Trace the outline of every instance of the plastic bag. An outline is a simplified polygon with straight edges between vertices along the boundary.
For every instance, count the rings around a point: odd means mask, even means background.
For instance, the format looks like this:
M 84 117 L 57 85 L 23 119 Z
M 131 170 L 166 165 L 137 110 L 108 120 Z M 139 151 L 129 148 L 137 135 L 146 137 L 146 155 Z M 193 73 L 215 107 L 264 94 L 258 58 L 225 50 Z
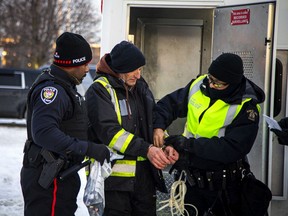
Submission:
M 87 183 L 85 187 L 83 199 L 85 205 L 87 206 L 88 210 L 90 216 L 102 216 L 104 212 L 105 203 L 104 188 L 104 180 L 110 175 L 112 171 L 111 167 L 111 163 L 107 163 L 106 159 L 102 167 L 99 162 L 94 160 L 91 164 L 90 167 L 90 174 L 88 178 Z M 110 150 L 110 161 L 117 159 L 122 159 L 124 156 L 118 154 Z
M 90 166 L 90 172 L 84 192 L 83 200 L 85 205 L 87 206 L 90 216 L 98 216 L 103 215 L 105 203 L 104 194 L 104 178 L 102 177 L 101 170 L 101 166 L 99 162 L 98 161 L 94 161 Z

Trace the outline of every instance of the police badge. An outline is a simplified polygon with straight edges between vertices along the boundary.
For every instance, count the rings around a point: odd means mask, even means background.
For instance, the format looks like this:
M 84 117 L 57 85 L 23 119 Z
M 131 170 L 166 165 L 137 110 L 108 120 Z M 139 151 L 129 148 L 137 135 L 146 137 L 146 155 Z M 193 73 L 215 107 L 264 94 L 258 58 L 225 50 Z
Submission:
M 48 104 L 52 103 L 55 99 L 58 93 L 58 90 L 54 87 L 44 87 L 41 91 L 41 97 L 42 101 L 46 104 Z

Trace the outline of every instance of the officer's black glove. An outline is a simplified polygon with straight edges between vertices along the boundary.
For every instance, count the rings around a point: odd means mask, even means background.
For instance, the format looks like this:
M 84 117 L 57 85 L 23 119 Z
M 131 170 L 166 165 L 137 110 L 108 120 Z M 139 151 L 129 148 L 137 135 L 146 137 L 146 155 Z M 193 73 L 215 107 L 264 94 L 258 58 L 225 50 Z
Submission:
M 277 135 L 279 144 L 286 145 L 288 145 L 288 130 L 286 129 L 284 129 L 281 131 L 277 129 L 271 129 L 272 133 L 273 132 Z
M 190 163 L 189 160 L 189 153 L 184 151 L 184 152 L 179 153 L 179 159 L 174 163 L 169 171 L 170 174 L 174 171 L 172 170 L 176 170 L 180 172 L 183 170 L 189 169 L 188 168 Z
M 88 146 L 86 154 L 89 157 L 93 158 L 99 162 L 100 162 L 101 166 L 102 166 L 105 160 L 106 159 L 109 164 L 110 160 L 110 152 L 107 146 L 103 144 L 97 144 L 92 142 L 88 142 Z
M 281 128 L 283 129 L 287 129 L 288 127 L 288 117 L 285 117 L 283 118 L 278 122 Z
M 191 175 L 190 169 L 189 168 L 191 165 L 190 160 L 192 156 L 189 152 L 185 151 L 179 154 L 179 158 L 176 162 L 176 163 L 172 165 L 171 169 L 169 170 L 169 174 L 173 174 L 171 173 L 175 170 L 177 171 L 173 173 L 176 175 L 174 176 L 175 180 L 179 179 L 180 176 L 182 171 L 185 171 L 186 175 L 186 179 L 190 186 L 194 186 L 195 184 L 195 182 Z
M 171 135 L 165 139 L 165 145 L 172 145 L 174 149 L 178 152 L 189 151 L 191 149 L 191 145 L 194 140 L 194 138 L 189 138 L 189 139 L 181 135 Z

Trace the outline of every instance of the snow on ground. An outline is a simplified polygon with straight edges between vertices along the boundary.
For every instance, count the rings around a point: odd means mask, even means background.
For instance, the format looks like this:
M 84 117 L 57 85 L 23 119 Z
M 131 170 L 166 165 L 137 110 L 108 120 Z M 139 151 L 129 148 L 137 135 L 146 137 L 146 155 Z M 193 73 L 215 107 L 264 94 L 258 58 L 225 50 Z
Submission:
M 15 120 L 11 121 L 0 119 L 0 162 L 1 166 L 0 171 L 0 216 L 19 216 L 23 215 L 23 200 L 20 183 L 20 171 L 22 166 L 23 152 L 23 148 L 26 138 L 26 133 L 25 120 Z M 82 200 L 83 198 L 84 189 L 86 182 L 84 170 L 83 169 L 79 171 L 81 178 L 82 183 L 78 198 L 77 205 L 78 203 L 78 209 L 75 214 L 77 216 L 89 216 L 87 209 Z

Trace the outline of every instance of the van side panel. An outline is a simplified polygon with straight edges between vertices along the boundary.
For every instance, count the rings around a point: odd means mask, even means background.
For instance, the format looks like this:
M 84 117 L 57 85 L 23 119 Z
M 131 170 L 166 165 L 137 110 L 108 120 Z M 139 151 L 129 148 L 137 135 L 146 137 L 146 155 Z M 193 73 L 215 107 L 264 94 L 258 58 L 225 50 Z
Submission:
M 41 72 L 37 70 L 35 70 L 12 69 L 0 68 L 0 118 L 24 118 L 26 109 L 26 101 L 29 90 L 34 81 Z

